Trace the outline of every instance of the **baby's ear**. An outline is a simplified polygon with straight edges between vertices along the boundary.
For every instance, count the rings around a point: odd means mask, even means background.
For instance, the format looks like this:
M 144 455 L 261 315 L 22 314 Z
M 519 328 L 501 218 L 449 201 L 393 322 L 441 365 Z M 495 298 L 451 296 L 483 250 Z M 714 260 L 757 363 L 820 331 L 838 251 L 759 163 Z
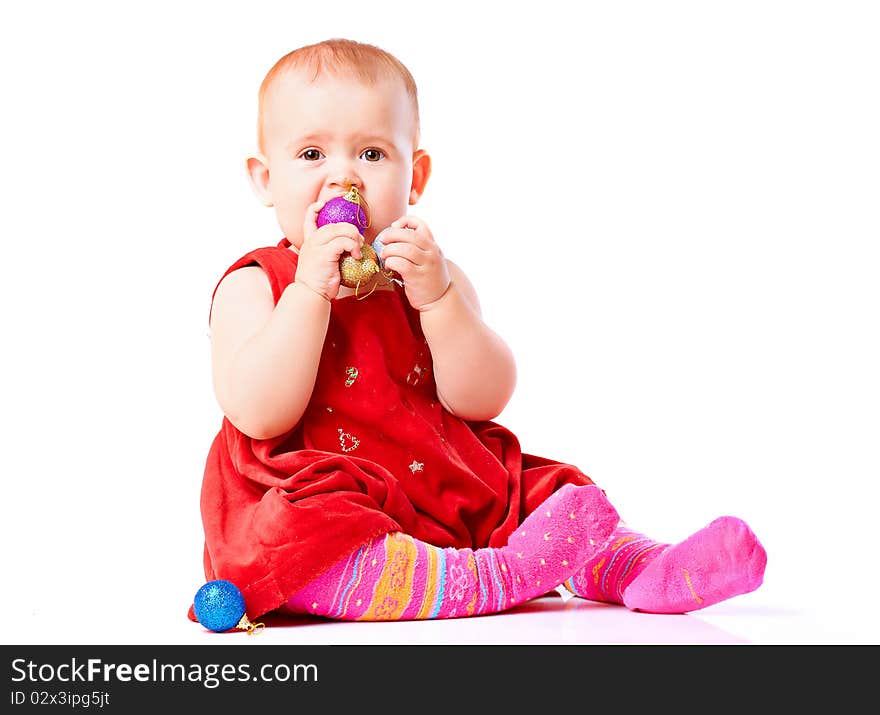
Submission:
M 246 165 L 248 175 L 253 191 L 260 202 L 265 206 L 270 207 L 274 205 L 271 194 L 269 170 L 265 157 L 261 155 L 258 155 L 247 158 Z
M 419 200 L 424 192 L 426 185 L 431 173 L 431 157 L 424 149 L 418 149 L 413 156 L 413 172 L 409 202 L 410 205 L 415 205 Z

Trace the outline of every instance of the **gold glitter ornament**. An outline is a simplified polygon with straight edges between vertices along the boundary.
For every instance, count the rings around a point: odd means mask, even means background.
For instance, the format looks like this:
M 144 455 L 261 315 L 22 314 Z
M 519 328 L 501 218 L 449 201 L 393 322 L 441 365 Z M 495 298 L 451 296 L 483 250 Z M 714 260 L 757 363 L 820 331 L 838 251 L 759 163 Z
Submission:
M 365 243 L 361 247 L 362 259 L 356 259 L 347 252 L 343 253 L 339 261 L 339 267 L 342 284 L 347 287 L 357 289 L 369 286 L 377 277 L 381 270 L 376 252 L 369 244 Z
M 360 300 L 370 296 L 379 285 L 388 285 L 391 281 L 403 286 L 402 281 L 393 277 L 393 273 L 385 268 L 372 245 L 365 243 L 361 248 L 362 258 L 356 259 L 347 251 L 342 253 L 339 259 L 340 280 L 342 285 L 355 289 L 355 296 Z M 319 212 L 316 221 L 318 227 L 331 223 L 345 222 L 356 226 L 361 232 L 370 226 L 369 208 L 366 201 L 354 185 L 348 183 L 346 193 L 329 200 Z

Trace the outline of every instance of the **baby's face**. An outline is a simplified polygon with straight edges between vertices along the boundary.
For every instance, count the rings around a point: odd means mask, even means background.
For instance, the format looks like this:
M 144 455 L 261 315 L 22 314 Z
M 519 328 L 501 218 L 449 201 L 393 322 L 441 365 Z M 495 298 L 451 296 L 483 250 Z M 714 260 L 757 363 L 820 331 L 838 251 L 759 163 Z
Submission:
M 308 206 L 317 201 L 323 202 L 347 192 L 349 183 L 355 185 L 369 206 L 370 226 L 362 232 L 369 242 L 389 224 L 406 213 L 411 191 L 415 133 L 412 106 L 402 83 L 389 79 L 381 79 L 372 87 L 356 80 L 324 75 L 312 82 L 302 72 L 292 71 L 277 78 L 264 105 L 264 158 L 269 171 L 269 191 L 279 224 L 286 237 L 298 248 L 302 245 L 305 213 Z

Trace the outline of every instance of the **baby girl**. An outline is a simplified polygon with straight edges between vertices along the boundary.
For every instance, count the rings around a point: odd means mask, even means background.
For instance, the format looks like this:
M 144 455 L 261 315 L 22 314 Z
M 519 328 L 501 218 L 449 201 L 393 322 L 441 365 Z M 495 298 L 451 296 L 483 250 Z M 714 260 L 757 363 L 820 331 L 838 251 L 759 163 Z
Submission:
M 447 618 L 499 612 L 564 585 L 575 595 L 655 613 L 686 613 L 756 589 L 762 582 L 767 555 L 750 528 L 740 518 L 720 517 L 679 544 L 660 543 L 628 527 L 594 481 L 574 466 L 521 452 L 518 437 L 494 421 L 510 399 L 517 378 L 514 359 L 506 343 L 483 321 L 477 291 L 460 267 L 446 258 L 427 223 L 406 210 L 421 199 L 431 174 L 431 157 L 420 145 L 417 88 L 409 71 L 392 55 L 372 45 L 336 39 L 300 48 L 281 58 L 265 77 L 259 92 L 258 151 L 246 164 L 258 200 L 273 209 L 283 236 L 278 244 L 254 249 L 233 263 L 216 284 L 209 315 L 214 392 L 225 417 L 208 455 L 201 494 L 206 578 L 230 580 L 240 588 L 252 618 L 274 610 L 352 620 Z M 340 258 L 359 259 L 381 231 L 380 271 L 355 288 L 341 284 Z M 323 223 L 317 219 L 324 204 L 345 194 L 362 197 L 364 221 Z

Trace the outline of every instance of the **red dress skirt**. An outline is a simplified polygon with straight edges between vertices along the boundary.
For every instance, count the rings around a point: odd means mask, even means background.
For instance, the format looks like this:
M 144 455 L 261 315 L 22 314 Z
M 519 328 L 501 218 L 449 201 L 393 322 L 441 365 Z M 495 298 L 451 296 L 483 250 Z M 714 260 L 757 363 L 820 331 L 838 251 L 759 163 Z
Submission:
M 225 579 L 239 586 L 251 619 L 276 608 L 322 572 L 375 536 L 398 530 L 440 547 L 503 546 L 516 526 L 549 495 L 566 483 L 593 484 L 592 480 L 573 466 L 522 453 L 516 435 L 492 421 L 466 421 L 451 414 L 438 402 L 429 348 L 421 330 L 418 312 L 410 306 L 401 287 L 375 292 L 363 301 L 351 296 L 333 301 L 312 399 L 300 422 L 286 434 L 266 440 L 248 437 L 224 418 L 208 454 L 201 492 L 201 512 L 205 536 L 204 567 L 206 580 Z M 248 265 L 259 265 L 267 275 L 276 304 L 285 287 L 294 280 L 298 258 L 285 238 L 277 246 L 256 249 L 236 261 L 224 274 Z

